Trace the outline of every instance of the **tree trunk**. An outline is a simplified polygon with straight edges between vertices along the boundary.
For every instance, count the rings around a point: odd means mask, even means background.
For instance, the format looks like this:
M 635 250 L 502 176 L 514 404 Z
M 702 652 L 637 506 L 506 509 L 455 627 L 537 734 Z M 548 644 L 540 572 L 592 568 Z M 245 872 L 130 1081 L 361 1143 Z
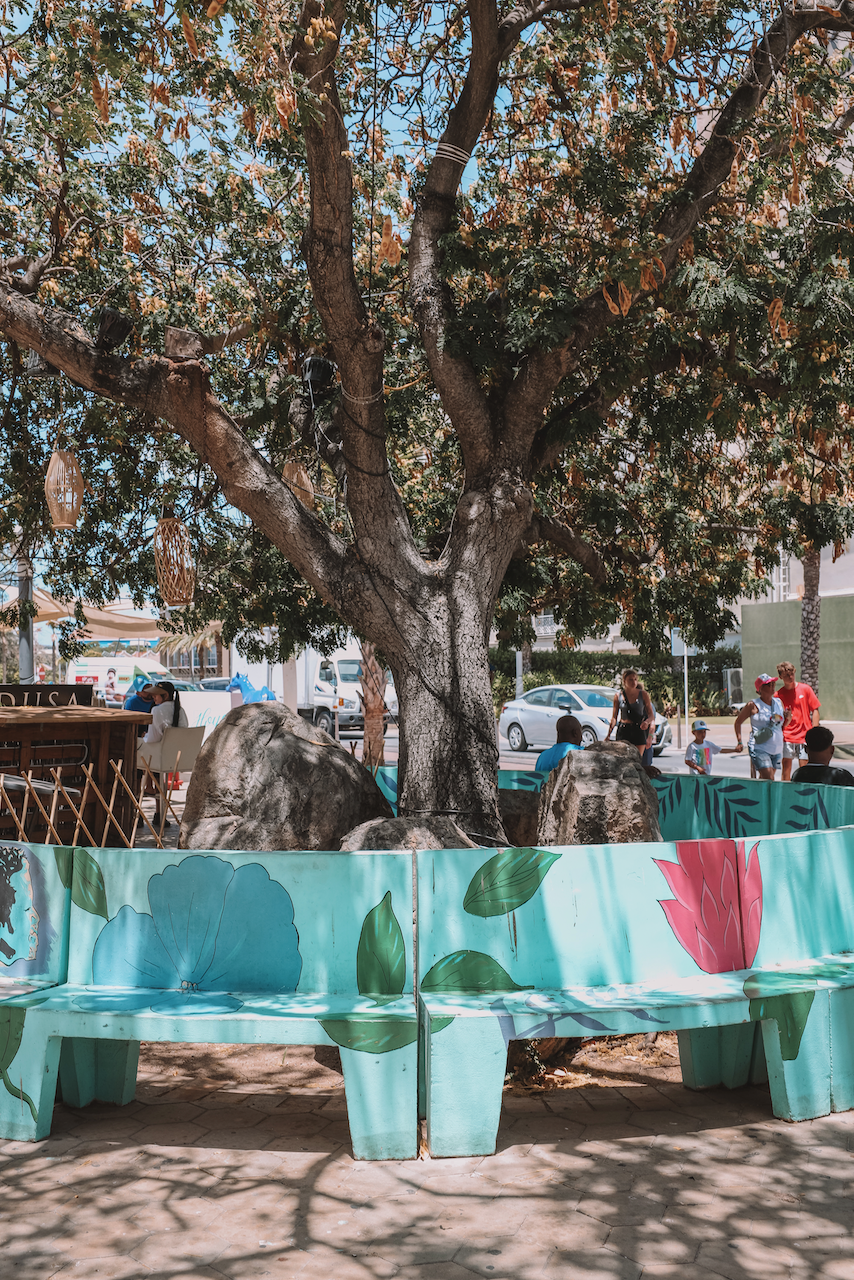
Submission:
M 216 632 L 215 637 L 216 671 L 215 674 L 219 677 L 223 676 L 223 653 L 224 651 L 221 632 Z
M 523 641 L 521 646 L 522 664 L 522 675 L 529 674 L 532 669 L 532 644 L 528 641 Z
M 400 816 L 413 817 L 441 814 L 451 817 L 474 841 L 507 841 L 498 811 L 497 776 L 498 750 L 484 626 L 470 602 L 461 597 L 454 601 L 440 600 L 433 612 L 433 627 L 411 646 L 417 657 L 412 663 L 391 662 L 400 706 L 400 744 L 398 786 L 398 800 Z M 426 614 L 413 612 L 412 619 Z
M 362 670 L 361 683 L 364 718 L 364 729 L 362 763 L 373 771 L 384 763 L 384 724 L 386 675 L 382 665 L 376 660 L 374 644 L 366 639 L 362 644 Z
M 801 604 L 801 638 L 800 679 L 811 687 L 818 695 L 819 679 L 820 610 L 820 549 L 810 548 L 804 555 L 802 560 L 804 575 L 804 592 Z

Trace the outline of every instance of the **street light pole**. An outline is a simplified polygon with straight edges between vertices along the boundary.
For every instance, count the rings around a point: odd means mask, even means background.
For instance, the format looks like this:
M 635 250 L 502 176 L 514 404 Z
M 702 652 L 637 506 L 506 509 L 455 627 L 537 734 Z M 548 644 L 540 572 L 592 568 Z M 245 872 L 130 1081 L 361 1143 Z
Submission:
M 34 684 L 34 638 L 32 617 L 24 617 L 23 608 L 24 602 L 33 602 L 33 572 L 32 565 L 22 544 L 18 558 L 18 594 L 19 616 L 19 684 Z

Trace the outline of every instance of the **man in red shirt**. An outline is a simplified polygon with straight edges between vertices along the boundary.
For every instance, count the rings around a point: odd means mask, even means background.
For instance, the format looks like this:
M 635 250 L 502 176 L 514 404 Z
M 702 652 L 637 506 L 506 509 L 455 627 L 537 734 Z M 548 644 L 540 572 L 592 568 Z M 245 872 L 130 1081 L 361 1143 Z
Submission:
M 799 762 L 804 750 L 805 735 L 810 728 L 818 726 L 820 702 L 810 685 L 795 681 L 795 667 L 789 662 L 778 663 L 777 670 L 783 684 L 776 695 L 791 713 L 784 725 L 783 734 L 784 738 L 781 781 L 791 780 L 792 764 L 794 760 Z

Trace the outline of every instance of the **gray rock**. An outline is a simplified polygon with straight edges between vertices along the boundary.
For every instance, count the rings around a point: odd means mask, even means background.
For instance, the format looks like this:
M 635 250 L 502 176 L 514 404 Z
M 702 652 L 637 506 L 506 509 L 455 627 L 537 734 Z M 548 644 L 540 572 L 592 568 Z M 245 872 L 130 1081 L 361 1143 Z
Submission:
M 629 843 L 661 841 L 657 795 L 643 769 L 637 748 L 627 743 L 604 742 L 595 744 L 581 752 L 571 752 L 551 774 L 540 793 L 537 845 L 576 845 Z
M 387 819 L 376 819 L 363 823 L 348 834 L 339 847 L 345 852 L 419 849 L 472 848 L 479 847 L 446 815 L 420 819 L 395 818 Z
M 509 845 L 516 847 L 532 847 L 537 841 L 537 835 L 540 793 L 534 790 L 522 789 L 499 789 L 498 793 L 500 814 Z
M 331 737 L 278 702 L 261 702 L 232 708 L 204 744 L 193 769 L 189 783 L 179 841 L 181 849 L 337 850 L 343 837 L 357 824 L 375 818 L 391 818 L 391 809 L 369 772 Z

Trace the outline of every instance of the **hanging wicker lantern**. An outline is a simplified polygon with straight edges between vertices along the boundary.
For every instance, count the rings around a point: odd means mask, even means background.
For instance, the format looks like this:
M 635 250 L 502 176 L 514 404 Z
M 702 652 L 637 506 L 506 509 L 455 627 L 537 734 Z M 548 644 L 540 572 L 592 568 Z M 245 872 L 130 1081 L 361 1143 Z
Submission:
M 164 517 L 159 521 L 155 531 L 153 543 L 158 586 L 165 603 L 172 607 L 189 605 L 194 597 L 195 575 L 190 534 L 185 525 L 176 517 Z
M 315 505 L 315 492 L 308 472 L 303 464 L 297 461 L 288 461 L 283 470 L 282 479 L 298 500 L 309 509 L 313 509 Z
M 45 493 L 52 524 L 54 530 L 69 530 L 75 528 L 81 509 L 85 485 L 80 468 L 74 453 L 66 450 L 56 449 L 52 454 L 48 464 L 45 480 Z

